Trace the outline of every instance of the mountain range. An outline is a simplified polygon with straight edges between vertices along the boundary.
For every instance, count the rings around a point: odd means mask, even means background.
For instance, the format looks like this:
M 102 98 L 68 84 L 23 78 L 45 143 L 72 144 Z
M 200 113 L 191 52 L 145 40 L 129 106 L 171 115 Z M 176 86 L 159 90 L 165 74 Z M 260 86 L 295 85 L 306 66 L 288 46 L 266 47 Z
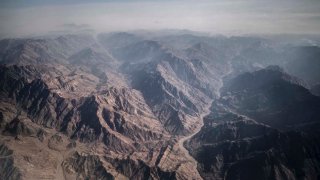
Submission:
M 319 94 L 320 74 L 320 46 L 302 43 L 279 42 L 271 38 L 240 36 L 229 37 L 183 32 L 173 34 L 154 32 L 125 32 L 103 33 L 97 35 L 85 34 L 76 34 L 0 40 L 0 178 L 5 179 L 231 179 L 278 179 L 320 179 L 320 99 Z

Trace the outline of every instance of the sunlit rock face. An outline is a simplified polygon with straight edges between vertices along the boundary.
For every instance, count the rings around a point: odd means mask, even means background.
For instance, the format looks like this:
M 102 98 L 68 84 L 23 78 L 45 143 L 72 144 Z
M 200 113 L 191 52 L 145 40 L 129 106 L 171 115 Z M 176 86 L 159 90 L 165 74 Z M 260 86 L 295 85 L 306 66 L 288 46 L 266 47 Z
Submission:
M 164 33 L 147 33 L 142 31 L 133 33 L 122 32 L 116 33 L 104 33 L 96 36 L 83 34 L 19 39 L 4 39 L 0 41 L 0 175 L 6 179 L 317 179 L 319 175 L 319 122 L 320 102 L 317 86 L 320 82 L 317 72 L 319 55 L 317 47 L 278 44 L 271 40 L 254 37 L 216 37 L 199 35 L 183 31 L 172 34 Z

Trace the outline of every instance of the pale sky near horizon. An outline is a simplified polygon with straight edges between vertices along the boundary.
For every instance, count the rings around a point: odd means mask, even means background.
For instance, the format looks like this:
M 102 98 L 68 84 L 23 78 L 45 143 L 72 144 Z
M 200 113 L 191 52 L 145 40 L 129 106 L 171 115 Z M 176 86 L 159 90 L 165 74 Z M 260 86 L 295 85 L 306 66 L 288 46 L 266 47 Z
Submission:
M 0 0 L 0 37 L 44 34 L 57 31 L 89 29 L 93 29 L 98 32 L 105 31 L 122 31 L 138 29 L 185 29 L 223 34 L 320 34 L 320 0 L 211 0 L 166 0 L 162 1 L 158 0 L 142 0 L 138 1 L 128 0 L 119 1 L 111 0 L 95 0 L 91 1 L 77 0 L 55 0 Z

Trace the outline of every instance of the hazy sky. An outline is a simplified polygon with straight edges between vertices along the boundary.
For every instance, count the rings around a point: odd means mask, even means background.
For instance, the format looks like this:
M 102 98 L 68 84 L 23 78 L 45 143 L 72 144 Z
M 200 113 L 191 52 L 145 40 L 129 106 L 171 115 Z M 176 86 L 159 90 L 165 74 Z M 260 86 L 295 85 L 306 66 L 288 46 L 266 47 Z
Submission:
M 320 0 L 189 0 L 185 1 L 179 0 L 142 0 L 138 1 L 128 0 L 104 0 L 92 0 L 90 1 L 80 0 L 0 0 L 0 37 L 20 35 L 33 35 L 49 33 L 55 31 L 63 31 L 86 30 L 93 29 L 97 31 L 109 31 L 141 29 L 186 29 L 216 33 L 229 34 L 274 33 L 289 33 L 320 34 Z

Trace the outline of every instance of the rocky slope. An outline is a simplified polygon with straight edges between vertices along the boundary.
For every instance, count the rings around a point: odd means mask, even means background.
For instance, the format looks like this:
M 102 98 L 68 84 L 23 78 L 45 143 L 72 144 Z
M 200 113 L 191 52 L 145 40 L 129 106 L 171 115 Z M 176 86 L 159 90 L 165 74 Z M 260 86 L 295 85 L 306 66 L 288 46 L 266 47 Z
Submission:
M 317 179 L 319 172 L 319 150 L 318 143 L 319 97 L 312 95 L 307 88 L 319 83 L 315 73 L 300 74 L 299 58 L 290 60 L 291 54 L 298 53 L 304 55 L 300 51 L 315 52 L 309 57 L 311 66 L 316 63 L 317 50 L 306 48 L 292 48 L 276 46 L 267 39 L 244 37 L 211 37 L 179 33 L 162 35 L 155 33 L 131 33 L 121 32 L 101 34 L 96 37 L 82 34 L 51 37 L 16 39 L 5 39 L 0 41 L 0 175 L 6 179 L 217 179 L 221 178 L 230 179 Z M 293 77 L 275 66 L 251 73 L 241 74 L 263 68 L 270 64 L 278 64 L 290 73 L 295 74 L 306 82 Z
M 54 179 L 85 179 L 89 178 L 98 179 L 109 179 L 118 178 L 123 179 L 160 178 L 165 179 L 170 178 L 199 176 L 193 164 L 185 161 L 183 154 L 176 142 L 178 138 L 173 134 L 183 134 L 191 132 L 197 126 L 191 125 L 199 120 L 201 109 L 197 109 L 187 96 L 178 91 L 177 85 L 168 83 L 164 77 L 158 76 L 164 80 L 159 85 L 166 85 L 172 91 L 177 91 L 173 95 L 165 90 L 160 93 L 171 99 L 176 99 L 177 107 L 165 106 L 160 102 L 156 102 L 151 106 L 152 99 L 147 98 L 146 93 L 137 87 L 136 79 L 130 80 L 129 73 L 121 73 L 120 66 L 123 62 L 117 60 L 106 50 L 98 44 L 89 43 L 83 48 L 79 48 L 78 52 L 68 51 L 69 54 L 57 54 L 49 52 L 42 54 L 45 48 L 51 49 L 50 43 L 57 40 L 45 39 L 42 43 L 36 44 L 28 51 L 19 51 L 10 57 L 10 63 L 5 57 L 1 62 L 0 77 L 1 91 L 1 112 L 2 116 L 1 125 L 1 141 L 4 147 L 14 152 L 4 167 L 3 176 L 39 179 L 45 178 Z M 4 51 L 4 57 L 17 47 L 8 45 Z M 196 86 L 183 82 L 190 87 L 189 91 L 199 91 Z M 22 46 L 27 46 L 32 40 L 22 40 Z M 206 95 L 202 95 L 202 106 L 206 106 Z M 17 57 L 25 57 L 25 54 L 35 54 L 27 58 L 21 59 Z M 43 61 L 35 57 L 49 57 Z M 155 107 L 162 107 L 162 112 L 157 111 Z M 192 112 L 187 112 L 188 106 L 193 108 Z M 194 174 L 186 174 L 187 171 L 195 171 Z M 31 152 L 42 152 L 37 156 Z M 171 122 L 165 124 L 163 120 L 170 120 Z M 40 173 L 40 167 L 47 167 Z M 11 171 L 15 175 L 10 175 L 7 169 Z M 177 120 L 171 119 L 168 115 Z M 180 107 L 185 105 L 185 109 Z
M 320 99 L 312 94 L 306 89 L 300 85 L 298 81 L 282 71 L 279 67 L 268 67 L 268 68 L 251 73 L 242 74 L 226 83 L 221 90 L 221 97 L 212 108 L 212 112 L 205 120 L 205 124 L 201 131 L 188 142 L 187 146 L 191 153 L 199 163 L 198 170 L 204 179 L 315 179 L 319 178 L 319 137 L 318 132 L 320 113 L 319 115 Z

